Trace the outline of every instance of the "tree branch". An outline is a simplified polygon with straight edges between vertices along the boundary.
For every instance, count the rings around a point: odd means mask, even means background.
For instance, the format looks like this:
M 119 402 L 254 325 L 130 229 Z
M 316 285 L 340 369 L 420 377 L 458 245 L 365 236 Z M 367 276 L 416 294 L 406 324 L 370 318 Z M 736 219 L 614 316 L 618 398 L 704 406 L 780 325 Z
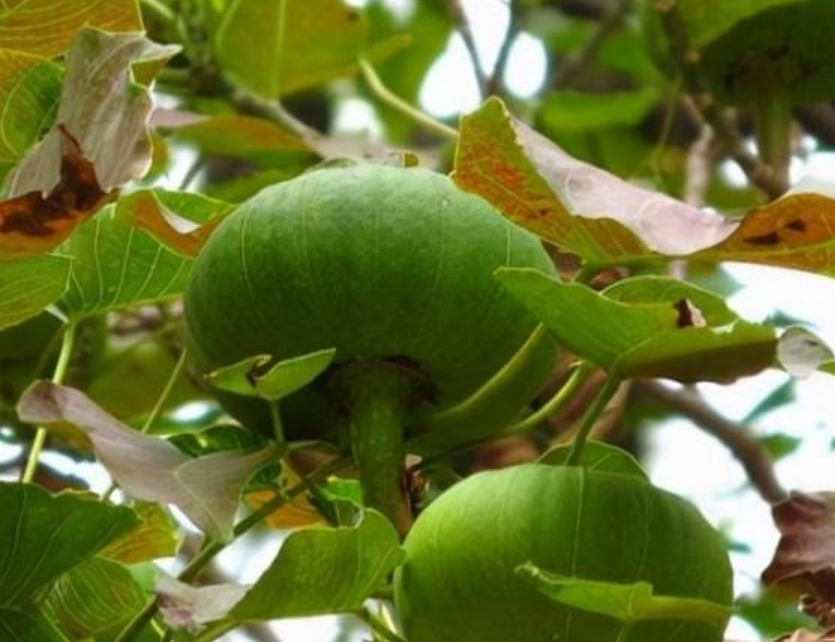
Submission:
M 488 79 L 481 61 L 472 29 L 463 6 L 460 0 L 445 0 L 448 11 L 455 25 L 457 30 L 461 35 L 471 60 L 473 69 L 479 88 L 480 93 L 483 98 L 488 95 Z
M 504 78 L 510 53 L 514 42 L 518 33 L 518 17 L 515 8 L 514 0 L 509 0 L 508 4 L 509 18 L 509 23 L 499 50 L 494 68 L 487 82 L 486 90 L 488 95 L 500 95 L 504 86 Z
M 656 381 L 648 380 L 634 381 L 633 391 L 660 403 L 666 406 L 677 414 L 685 416 L 701 429 L 717 439 L 730 450 L 744 468 L 752 484 L 763 499 L 772 504 L 782 501 L 789 495 L 777 479 L 771 459 L 747 427 L 727 419 L 706 403 L 697 393 L 687 390 L 677 390 L 669 388 Z

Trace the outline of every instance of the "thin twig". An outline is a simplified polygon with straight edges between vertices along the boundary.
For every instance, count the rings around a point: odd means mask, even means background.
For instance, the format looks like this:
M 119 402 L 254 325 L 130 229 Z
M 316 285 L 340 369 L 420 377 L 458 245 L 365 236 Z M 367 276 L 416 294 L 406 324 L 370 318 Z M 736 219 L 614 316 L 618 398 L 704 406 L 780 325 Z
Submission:
M 690 419 L 697 426 L 717 439 L 730 450 L 744 468 L 752 484 L 765 501 L 771 504 L 784 500 L 787 496 L 787 492 L 777 479 L 771 459 L 748 428 L 724 417 L 709 405 L 695 392 L 688 390 L 675 390 L 655 381 L 644 380 L 635 382 L 633 389 L 636 394 L 641 394 L 663 404 L 673 411 Z
M 448 11 L 455 25 L 463 40 L 472 63 L 473 72 L 475 76 L 481 96 L 484 97 L 488 94 L 488 79 L 478 51 L 477 46 L 473 32 L 464 8 L 460 0 L 445 0 Z
M 498 52 L 495 65 L 491 74 L 487 82 L 486 95 L 490 96 L 495 95 L 501 95 L 504 84 L 504 78 L 512 48 L 518 34 L 519 29 L 517 12 L 515 10 L 515 3 L 511 0 L 508 5 L 509 15 L 509 19 L 508 26 Z
M 698 68 L 700 60 L 699 52 L 691 47 L 686 28 L 680 14 L 676 0 L 655 3 L 666 32 L 671 56 L 676 60 L 681 70 L 686 91 L 692 96 L 694 104 L 703 121 L 712 127 L 717 137 L 722 143 L 728 154 L 742 169 L 751 183 L 759 188 L 772 199 L 778 198 L 787 191 L 789 185 L 766 164 L 748 150 L 745 138 L 738 129 L 735 121 L 717 102 L 702 78 Z

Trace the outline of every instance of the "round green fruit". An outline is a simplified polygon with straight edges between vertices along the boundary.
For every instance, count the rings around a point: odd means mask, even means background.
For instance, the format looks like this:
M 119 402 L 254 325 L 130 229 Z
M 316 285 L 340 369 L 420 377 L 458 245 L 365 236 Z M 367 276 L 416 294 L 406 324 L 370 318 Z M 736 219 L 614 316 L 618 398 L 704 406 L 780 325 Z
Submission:
M 504 218 L 482 199 L 459 191 L 447 177 L 424 170 L 365 165 L 317 170 L 260 192 L 219 227 L 198 257 L 186 296 L 186 312 L 192 350 L 201 371 L 230 365 L 258 353 L 282 359 L 336 347 L 336 369 L 356 361 L 374 361 L 398 364 L 420 381 L 424 402 L 435 412 L 457 404 L 482 386 L 512 357 L 533 331 L 537 323 L 493 278 L 494 269 L 505 265 L 534 267 L 552 274 L 551 262 L 537 239 Z M 519 371 L 513 397 L 493 417 L 506 422 L 526 406 L 547 376 L 555 348 L 546 336 L 528 367 Z M 334 395 L 315 386 L 303 394 L 322 406 Z M 233 412 L 256 424 L 250 407 L 240 400 L 230 402 Z M 307 437 L 313 429 L 309 424 L 301 430 Z M 291 397 L 287 405 L 290 416 L 294 404 Z M 324 419 L 328 413 L 312 413 Z
M 474 475 L 450 489 L 419 516 L 405 543 L 407 556 L 395 579 L 395 605 L 409 642 L 698 642 L 720 642 L 723 626 L 690 621 L 648 621 L 631 624 L 627 630 L 614 618 L 565 606 L 549 599 L 519 575 L 516 568 L 531 562 L 544 571 L 578 579 L 629 585 L 641 581 L 652 583 L 655 595 L 703 599 L 726 607 L 732 600 L 732 573 L 722 538 L 687 501 L 651 486 L 642 476 L 589 470 L 577 467 L 532 464 Z

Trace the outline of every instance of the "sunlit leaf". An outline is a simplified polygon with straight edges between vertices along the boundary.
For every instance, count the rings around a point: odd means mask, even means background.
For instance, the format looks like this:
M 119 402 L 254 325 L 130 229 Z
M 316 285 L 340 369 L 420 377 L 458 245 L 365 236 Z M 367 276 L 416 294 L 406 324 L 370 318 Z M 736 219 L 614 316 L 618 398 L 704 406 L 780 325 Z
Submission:
M 143 27 L 140 12 L 136 0 L 30 0 L 7 0 L 0 8 L 0 49 L 20 51 L 48 58 L 64 53 L 70 46 L 73 37 L 82 27 L 95 27 L 110 32 L 141 31 Z
M 716 244 L 731 233 L 733 225 L 717 214 L 690 207 L 663 194 L 636 187 L 602 170 L 572 158 L 553 143 L 510 115 L 501 101 L 491 98 L 477 111 L 463 118 L 453 178 L 460 187 L 480 195 L 522 226 L 593 263 L 620 260 L 652 259 L 654 252 L 677 255 L 690 253 Z
M 47 307 L 62 297 L 68 285 L 72 261 L 63 257 L 46 255 L 32 257 L 9 262 L 0 261 L 0 329 L 15 325 L 39 314 Z
M 164 439 L 139 433 L 109 415 L 79 391 L 43 381 L 33 385 L 20 400 L 17 410 L 21 420 L 38 424 L 71 423 L 83 431 L 89 438 L 100 461 L 125 491 L 137 499 L 174 504 L 203 531 L 227 542 L 232 536 L 232 529 L 243 487 L 251 476 L 275 455 L 272 446 L 250 454 L 224 452 L 192 459 Z
M 56 578 L 91 557 L 109 543 L 137 524 L 136 516 L 129 509 L 108 505 L 90 497 L 69 493 L 54 496 L 36 485 L 3 483 L 0 487 L 0 509 L 3 515 L 0 528 L 0 607 L 8 607 L 25 603 Z
M 517 572 L 542 593 L 554 601 L 582 610 L 612 617 L 625 624 L 656 620 L 672 620 L 697 621 L 720 625 L 726 623 L 732 612 L 728 607 L 705 600 L 696 598 L 655 595 L 651 584 L 642 581 L 631 584 L 621 584 L 590 580 L 551 573 L 541 569 L 531 562 L 517 568 Z
M 280 0 L 262 0 L 258 2 L 235 0 L 226 11 L 215 40 L 217 55 L 224 71 L 242 85 L 261 96 L 273 98 L 326 82 L 334 78 L 350 74 L 356 70 L 358 56 L 366 47 L 367 27 L 362 13 L 339 0 L 307 0 L 303 2 Z
M 52 618 L 61 625 L 63 630 L 79 638 L 83 638 L 107 631 L 117 624 L 123 623 L 134 616 L 147 602 L 147 596 L 126 567 L 114 562 L 97 558 L 93 558 L 75 567 L 57 579 L 46 596 L 45 608 Z
M 601 471 L 620 474 L 636 475 L 648 480 L 647 474 L 636 459 L 629 453 L 619 448 L 603 443 L 595 441 L 589 441 L 583 449 L 578 465 L 589 470 Z M 561 445 L 549 450 L 540 457 L 536 462 L 552 465 L 564 465 L 571 450 L 571 445 Z
M 99 557 L 105 558 L 126 564 L 132 564 L 174 556 L 178 549 L 180 537 L 173 519 L 163 507 L 158 504 L 146 502 L 135 502 L 134 511 L 141 522 L 121 537 L 109 544 L 99 552 Z
M 404 553 L 399 545 L 399 539 L 392 525 L 379 513 L 367 511 L 356 527 L 326 528 L 312 527 L 294 531 L 287 538 L 274 562 L 229 614 L 232 618 L 242 620 L 268 620 L 282 618 L 311 616 L 351 611 L 361 607 L 364 602 L 394 568 L 402 562 Z

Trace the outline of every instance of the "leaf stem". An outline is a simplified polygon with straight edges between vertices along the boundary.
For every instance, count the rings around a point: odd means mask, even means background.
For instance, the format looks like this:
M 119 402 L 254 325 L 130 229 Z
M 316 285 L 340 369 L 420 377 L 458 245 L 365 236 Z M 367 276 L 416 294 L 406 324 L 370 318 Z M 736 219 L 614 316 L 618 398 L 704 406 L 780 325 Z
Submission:
M 379 636 L 387 642 L 405 642 L 407 641 L 393 631 L 379 618 L 372 613 L 367 609 L 362 609 L 356 612 L 356 616 L 366 623 L 373 633 Z
M 365 58 L 359 57 L 358 63 L 364 79 L 374 95 L 386 104 L 431 131 L 445 138 L 457 141 L 458 131 L 434 119 L 405 101 L 387 88 L 371 64 Z
M 606 379 L 603 385 L 594 398 L 583 416 L 579 430 L 575 437 L 565 463 L 568 466 L 575 466 L 580 463 L 583 451 L 586 443 L 594 426 L 611 399 L 620 387 L 622 378 L 611 372 Z
M 55 383 L 59 384 L 63 382 L 67 373 L 75 343 L 76 335 L 76 322 L 69 322 L 64 329 L 60 352 L 51 380 Z M 21 479 L 21 483 L 31 483 L 34 479 L 41 453 L 46 443 L 47 431 L 44 427 L 38 427 L 27 460 Z
M 287 454 L 288 448 L 280 412 L 279 400 L 272 400 L 269 404 L 271 418 L 274 434 L 278 448 L 279 456 L 283 458 Z

